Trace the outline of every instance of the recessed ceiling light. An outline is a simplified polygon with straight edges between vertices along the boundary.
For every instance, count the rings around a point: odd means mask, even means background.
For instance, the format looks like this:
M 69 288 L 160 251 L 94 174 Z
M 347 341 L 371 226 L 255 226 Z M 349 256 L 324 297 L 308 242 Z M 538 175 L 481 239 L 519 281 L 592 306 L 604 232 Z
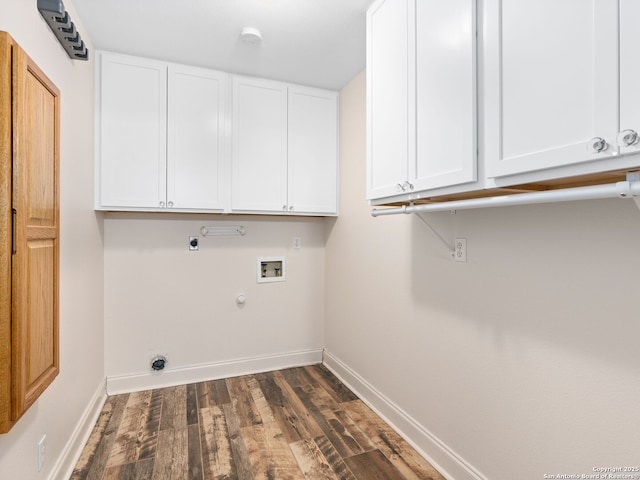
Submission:
M 242 42 L 248 45 L 257 46 L 261 44 L 262 36 L 260 30 L 254 27 L 243 27 L 240 36 Z

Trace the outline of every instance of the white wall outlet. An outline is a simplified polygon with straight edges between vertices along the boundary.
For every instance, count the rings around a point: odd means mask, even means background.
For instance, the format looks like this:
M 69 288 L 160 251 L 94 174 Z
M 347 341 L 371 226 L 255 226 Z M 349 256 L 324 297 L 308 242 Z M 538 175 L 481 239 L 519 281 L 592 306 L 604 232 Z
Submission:
M 467 263 L 467 242 L 466 238 L 455 238 L 455 250 L 454 257 L 456 262 L 462 262 Z
M 37 458 L 37 462 L 38 472 L 40 472 L 41 471 L 46 459 L 46 435 L 44 435 L 38 443 Z
M 293 237 L 293 248 L 296 249 L 300 249 L 301 247 L 301 237 L 295 236 L 297 237 Z

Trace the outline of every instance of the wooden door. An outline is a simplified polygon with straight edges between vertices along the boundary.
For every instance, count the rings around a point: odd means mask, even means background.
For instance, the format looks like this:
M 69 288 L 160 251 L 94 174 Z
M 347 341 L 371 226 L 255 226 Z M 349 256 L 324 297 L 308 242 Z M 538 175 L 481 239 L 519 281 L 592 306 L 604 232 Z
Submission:
M 11 366 L 9 386 L 10 396 L 9 417 L 0 419 L 0 430 L 4 430 L 19 418 L 53 380 L 59 372 L 58 327 L 59 228 L 59 92 L 55 86 L 20 48 L 14 44 L 10 47 L 12 63 L 11 138 L 12 149 L 10 166 L 5 156 L 2 162 L 3 171 L 11 170 L 11 212 L 13 227 L 11 237 L 11 305 L 10 352 Z M 6 127 L 6 110 L 2 108 L 1 112 Z M 7 338 L 2 335 L 1 341 L 6 342 Z M 1 347 L 6 353 L 6 344 Z
M 295 213 L 337 214 L 337 187 L 338 145 L 337 140 L 338 130 L 338 97 L 336 92 L 296 86 L 288 89 L 288 197 L 289 211 Z
M 227 74 L 211 70 L 175 65 L 168 65 L 168 137 L 167 166 L 167 206 L 175 208 L 207 210 L 224 210 L 227 205 L 228 164 L 227 160 L 226 135 Z
M 402 187 L 408 180 L 408 164 L 410 158 L 415 158 L 415 135 L 410 133 L 415 131 L 415 28 L 410 19 L 414 17 L 414 2 L 409 0 L 379 0 L 367 10 L 367 199 L 376 199 L 404 193 Z
M 484 4 L 484 45 L 483 60 L 485 79 L 484 105 L 485 109 L 484 128 L 487 177 L 498 177 L 613 157 L 618 153 L 616 139 L 618 128 L 618 0 L 487 0 Z M 598 153 L 599 144 L 598 138 L 602 138 L 608 146 Z
M 233 144 L 232 177 L 232 210 L 282 212 L 287 210 L 287 94 L 286 85 L 278 82 L 244 77 L 235 77 L 233 83 Z

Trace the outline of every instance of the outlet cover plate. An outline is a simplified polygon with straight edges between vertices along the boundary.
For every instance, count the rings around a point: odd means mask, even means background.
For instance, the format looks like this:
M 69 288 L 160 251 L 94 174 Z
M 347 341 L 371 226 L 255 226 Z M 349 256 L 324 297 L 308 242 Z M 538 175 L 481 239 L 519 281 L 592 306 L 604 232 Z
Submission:
M 455 238 L 455 248 L 454 257 L 456 262 L 460 262 L 465 263 L 467 262 L 467 238 Z

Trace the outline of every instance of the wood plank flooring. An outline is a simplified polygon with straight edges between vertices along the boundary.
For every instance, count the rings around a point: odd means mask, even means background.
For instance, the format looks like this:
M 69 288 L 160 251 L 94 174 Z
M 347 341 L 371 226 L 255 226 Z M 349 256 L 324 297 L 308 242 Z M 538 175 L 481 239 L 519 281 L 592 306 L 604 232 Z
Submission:
M 113 396 L 108 398 L 72 475 L 71 480 L 313 480 L 445 480 L 436 470 L 321 364 L 271 372 Z

